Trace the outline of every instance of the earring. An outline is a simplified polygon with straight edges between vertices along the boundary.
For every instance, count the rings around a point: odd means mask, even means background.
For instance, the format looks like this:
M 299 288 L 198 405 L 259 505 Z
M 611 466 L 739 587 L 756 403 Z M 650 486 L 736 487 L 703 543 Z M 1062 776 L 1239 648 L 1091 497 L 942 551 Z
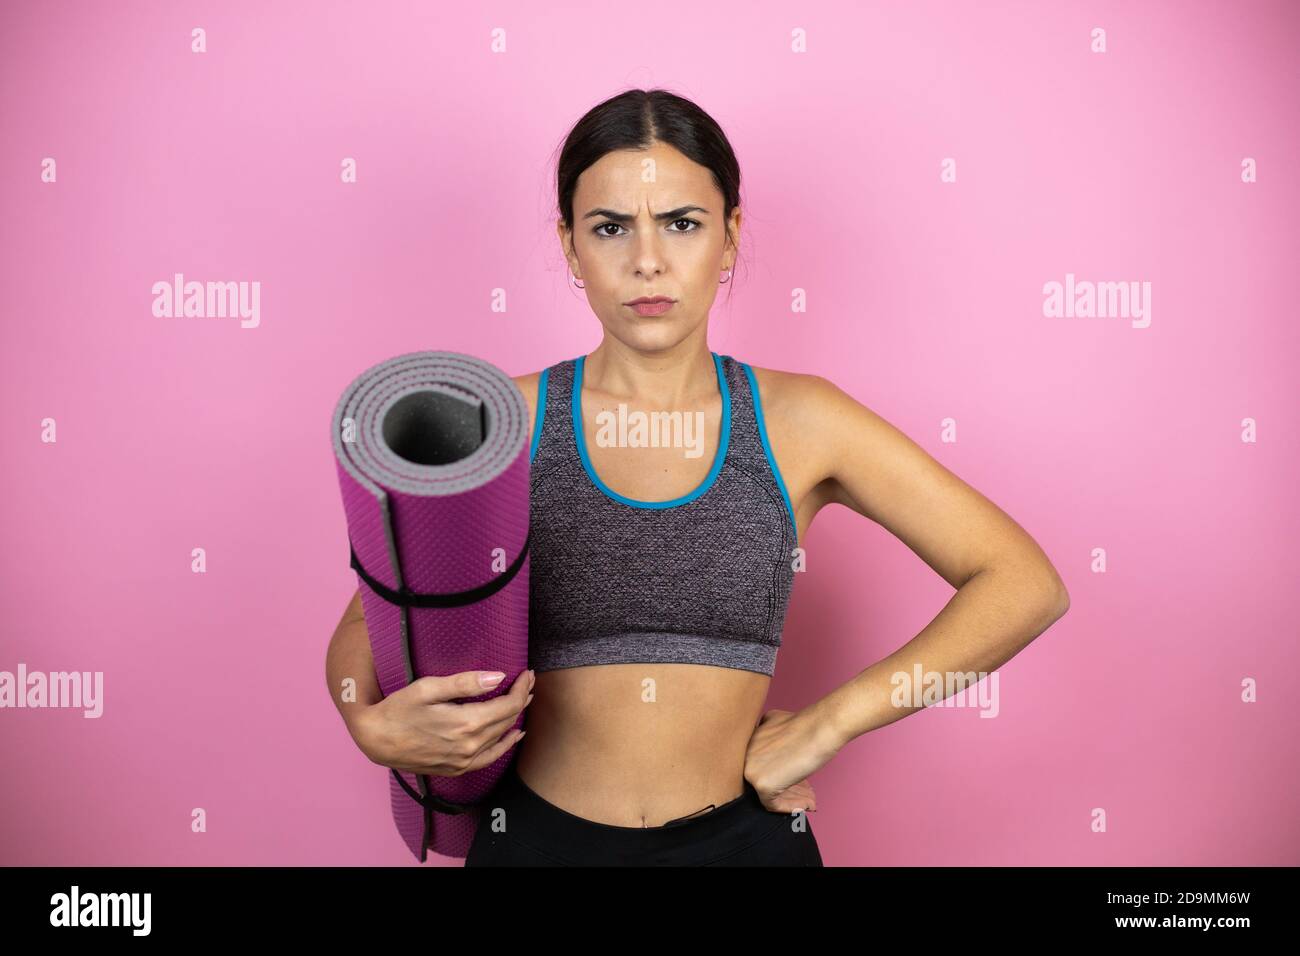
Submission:
M 570 273 L 573 284 L 580 289 L 585 289 L 585 284 L 580 280 L 575 277 Z
M 732 274 L 732 270 L 728 268 L 725 272 L 726 278 L 720 278 L 720 284 L 724 284 L 730 281 Z

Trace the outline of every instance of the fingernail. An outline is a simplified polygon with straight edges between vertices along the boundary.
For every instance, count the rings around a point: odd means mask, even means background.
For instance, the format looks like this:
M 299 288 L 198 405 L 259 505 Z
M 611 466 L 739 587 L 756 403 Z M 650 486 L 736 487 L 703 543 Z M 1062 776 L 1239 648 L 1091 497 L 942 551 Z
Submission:
M 525 706 L 526 707 L 531 703 L 535 695 L 531 694 L 530 693 L 526 701 Z
M 480 684 L 484 687 L 494 687 L 504 679 L 505 674 L 501 672 L 486 672 L 480 674 Z

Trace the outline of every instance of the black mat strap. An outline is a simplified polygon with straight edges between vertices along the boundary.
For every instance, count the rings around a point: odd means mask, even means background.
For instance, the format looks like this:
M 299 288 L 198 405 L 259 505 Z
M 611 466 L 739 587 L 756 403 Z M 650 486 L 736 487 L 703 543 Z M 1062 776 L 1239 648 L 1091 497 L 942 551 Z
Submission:
M 395 768 L 389 768 L 405 792 L 409 795 L 427 811 L 436 811 L 442 813 L 454 815 L 464 813 L 474 808 L 473 804 L 458 804 L 447 801 L 434 794 L 423 796 L 415 791 L 405 780 Z
M 531 536 L 530 528 L 518 556 L 508 568 L 494 579 L 478 587 L 464 591 L 438 594 L 417 594 L 405 586 L 397 590 L 390 589 L 372 577 L 362 566 L 349 539 L 351 555 L 350 565 L 367 585 L 379 596 L 391 604 L 408 607 L 427 608 L 458 607 L 482 601 L 504 588 L 518 573 L 528 553 Z

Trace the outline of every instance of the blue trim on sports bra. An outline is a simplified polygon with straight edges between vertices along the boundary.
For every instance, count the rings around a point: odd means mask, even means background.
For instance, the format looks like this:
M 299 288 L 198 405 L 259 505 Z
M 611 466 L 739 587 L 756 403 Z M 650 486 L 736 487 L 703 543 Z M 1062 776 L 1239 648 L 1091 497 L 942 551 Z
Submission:
M 703 494 L 711 487 L 722 468 L 729 443 L 732 411 L 730 393 L 718 354 L 711 351 L 723 404 L 720 438 L 711 469 L 701 484 L 692 492 L 671 500 L 654 502 L 637 500 L 619 494 L 610 489 L 595 472 L 587 452 L 582 421 L 581 392 L 585 355 L 577 357 L 571 390 L 572 422 L 574 437 L 583 467 L 595 486 L 609 498 L 634 507 L 645 508 L 669 508 L 690 502 Z
M 750 365 L 742 362 L 741 366 L 749 382 L 761 444 L 771 470 L 782 495 L 795 537 L 798 542 L 798 532 L 794 512 L 788 492 L 772 452 L 768 437 L 756 378 Z
M 529 457 L 530 465 L 535 457 L 540 440 L 544 418 L 550 367 L 546 367 L 542 372 L 539 379 L 534 431 L 530 446 Z

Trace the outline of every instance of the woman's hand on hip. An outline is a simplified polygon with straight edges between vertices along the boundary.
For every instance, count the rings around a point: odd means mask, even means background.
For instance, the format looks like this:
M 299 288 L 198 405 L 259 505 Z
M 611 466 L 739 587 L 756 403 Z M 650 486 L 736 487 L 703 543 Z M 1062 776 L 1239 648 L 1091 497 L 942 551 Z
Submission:
M 756 790 L 764 806 L 771 811 L 789 813 L 799 810 L 816 811 L 816 798 L 808 777 L 831 760 L 837 751 L 825 749 L 825 739 L 806 712 L 796 713 L 784 710 L 769 710 L 763 714 L 749 741 L 745 761 L 744 776 Z

